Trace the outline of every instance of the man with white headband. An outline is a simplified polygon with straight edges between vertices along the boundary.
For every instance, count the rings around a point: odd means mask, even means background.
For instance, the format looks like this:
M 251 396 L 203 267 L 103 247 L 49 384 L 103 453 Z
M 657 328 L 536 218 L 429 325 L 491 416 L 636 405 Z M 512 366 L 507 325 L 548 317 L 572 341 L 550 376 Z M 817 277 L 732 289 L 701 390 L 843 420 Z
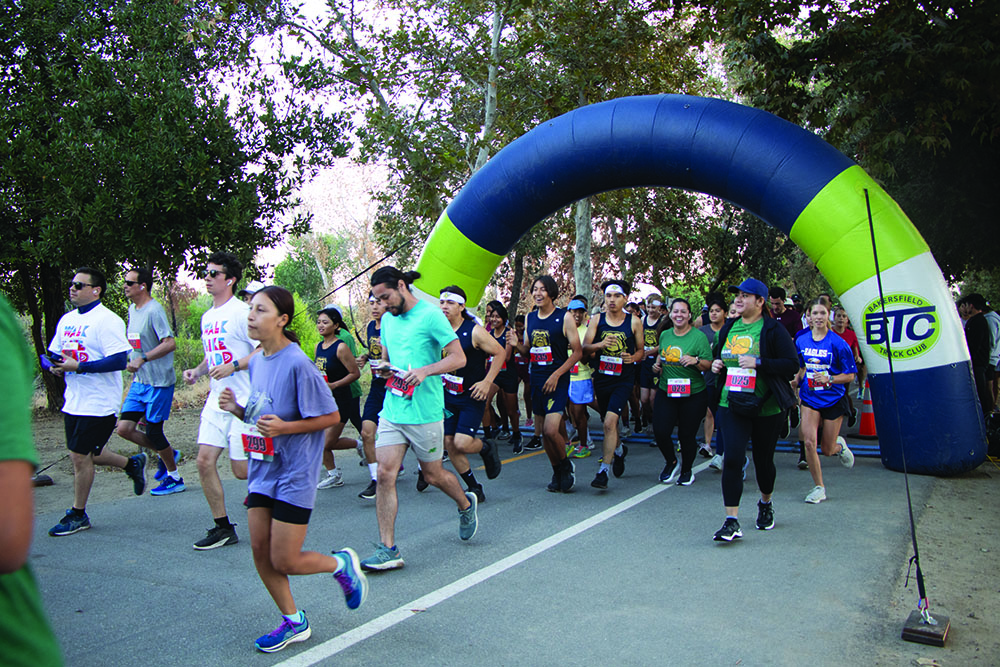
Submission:
M 643 358 L 639 368 L 640 415 L 636 415 L 637 431 L 641 430 L 642 424 L 648 425 L 652 424 L 653 402 L 656 386 L 656 378 L 653 370 L 659 351 L 659 344 L 658 327 L 664 312 L 664 302 L 657 293 L 646 298 L 646 315 L 642 318 L 643 332 Z
M 605 297 L 605 312 L 591 320 L 583 345 L 584 353 L 595 355 L 598 363 L 594 380 L 594 388 L 600 413 L 603 419 L 604 439 L 604 452 L 599 469 L 590 486 L 599 489 L 606 489 L 608 485 L 608 473 L 609 467 L 616 478 L 623 475 L 627 447 L 619 443 L 618 426 L 621 415 L 628 403 L 634 383 L 634 364 L 643 357 L 636 351 L 643 339 L 641 318 L 624 311 L 629 284 L 622 280 L 607 280 L 602 286 Z

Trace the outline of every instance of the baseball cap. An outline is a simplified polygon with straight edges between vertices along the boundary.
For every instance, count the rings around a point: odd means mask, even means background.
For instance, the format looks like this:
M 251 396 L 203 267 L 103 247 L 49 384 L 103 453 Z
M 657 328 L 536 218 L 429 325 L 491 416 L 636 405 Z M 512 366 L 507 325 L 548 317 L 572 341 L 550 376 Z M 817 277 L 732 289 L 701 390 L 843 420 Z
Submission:
M 263 283 L 259 281 L 250 281 L 245 287 L 238 292 L 237 296 L 242 297 L 245 295 L 251 296 L 265 287 Z
M 768 288 L 764 283 L 756 279 L 751 278 L 747 278 L 739 286 L 729 286 L 728 291 L 732 293 L 739 292 L 744 292 L 748 294 L 752 294 L 768 300 Z

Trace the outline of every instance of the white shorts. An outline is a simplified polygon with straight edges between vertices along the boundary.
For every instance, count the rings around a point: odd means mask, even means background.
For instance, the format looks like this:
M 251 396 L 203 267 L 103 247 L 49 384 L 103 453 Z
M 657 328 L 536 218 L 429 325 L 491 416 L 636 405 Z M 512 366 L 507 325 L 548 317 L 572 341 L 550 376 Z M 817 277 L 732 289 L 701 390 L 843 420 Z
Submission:
M 375 447 L 398 445 L 409 445 L 420 462 L 438 461 L 442 459 L 444 430 L 443 420 L 424 424 L 394 424 L 384 418 L 380 418 L 375 438 Z
M 242 434 L 241 423 L 232 413 L 213 410 L 206 407 L 201 413 L 201 417 L 198 436 L 198 444 L 224 449 L 228 446 L 230 460 L 237 461 L 248 460 L 242 444 Z

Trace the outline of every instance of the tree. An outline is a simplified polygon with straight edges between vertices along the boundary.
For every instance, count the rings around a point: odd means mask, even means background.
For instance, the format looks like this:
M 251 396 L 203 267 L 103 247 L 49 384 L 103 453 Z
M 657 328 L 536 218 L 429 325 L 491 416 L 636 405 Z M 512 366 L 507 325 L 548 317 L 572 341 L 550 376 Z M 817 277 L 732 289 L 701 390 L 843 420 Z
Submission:
M 172 277 L 180 265 L 198 269 L 209 249 L 235 250 L 249 265 L 258 247 L 272 245 L 286 234 L 306 232 L 309 221 L 288 212 L 294 203 L 293 191 L 315 164 L 344 148 L 339 139 L 339 120 L 276 102 L 273 77 L 256 76 L 233 101 L 217 91 L 218 66 L 255 63 L 247 51 L 239 61 L 225 30 L 244 36 L 257 29 L 259 16 L 250 12 L 242 21 L 216 27 L 217 39 L 207 44 L 182 38 L 185 28 L 196 23 L 204 8 L 170 0 L 130 3 L 107 0 L 16 0 L 0 9 L 0 90 L 6 103 L 0 113 L 0 131 L 6 139 L 0 148 L 0 273 L 4 278 L 2 289 L 22 312 L 31 313 L 33 341 L 41 353 L 65 307 L 65 283 L 75 267 L 87 264 L 116 275 L 123 265 L 154 267 L 160 276 Z M 51 408 L 61 404 L 61 382 L 44 373 Z

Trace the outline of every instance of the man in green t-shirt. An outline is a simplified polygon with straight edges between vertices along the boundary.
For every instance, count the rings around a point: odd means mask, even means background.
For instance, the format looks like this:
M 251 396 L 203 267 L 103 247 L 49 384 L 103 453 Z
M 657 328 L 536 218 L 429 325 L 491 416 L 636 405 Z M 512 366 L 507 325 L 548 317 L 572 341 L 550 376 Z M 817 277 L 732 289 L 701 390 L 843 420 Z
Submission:
M 4 377 L 7 408 L 0 412 L 0 431 L 5 435 L 0 440 L 0 646 L 0 662 L 7 667 L 48 667 L 62 664 L 61 652 L 43 610 L 37 586 L 27 563 L 34 522 L 32 476 L 38 462 L 31 435 L 30 407 L 32 391 L 32 360 L 12 310 L 5 300 L 0 296 L 0 348 L 5 352 L 0 357 L 0 377 Z

